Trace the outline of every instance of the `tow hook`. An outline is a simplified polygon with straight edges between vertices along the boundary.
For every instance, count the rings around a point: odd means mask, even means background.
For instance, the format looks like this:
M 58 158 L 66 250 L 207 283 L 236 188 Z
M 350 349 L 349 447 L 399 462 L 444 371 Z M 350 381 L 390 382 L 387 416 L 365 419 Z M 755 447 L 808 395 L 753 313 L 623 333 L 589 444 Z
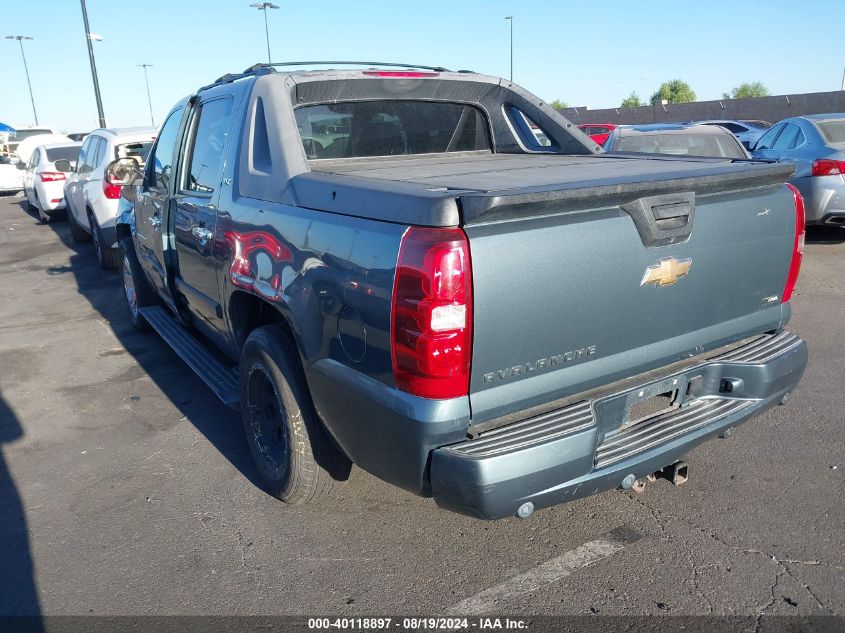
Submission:
M 689 475 L 689 471 L 688 464 L 683 461 L 679 461 L 672 464 L 664 469 L 667 478 L 676 486 L 682 485 L 688 481 Z

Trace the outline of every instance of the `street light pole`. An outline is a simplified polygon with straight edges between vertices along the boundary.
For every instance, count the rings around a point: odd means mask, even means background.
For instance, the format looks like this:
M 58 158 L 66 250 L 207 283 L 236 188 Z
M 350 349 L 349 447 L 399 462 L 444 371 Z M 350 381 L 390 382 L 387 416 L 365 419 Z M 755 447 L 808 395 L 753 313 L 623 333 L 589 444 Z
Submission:
M 510 25 L 510 81 L 513 82 L 513 16 L 506 16 L 505 19 L 509 21 Z
M 35 125 L 39 124 L 29 75 L 28 68 L 22 43 L 23 40 L 32 40 L 32 37 L 20 35 L 11 35 L 6 37 L 6 39 L 15 40 L 19 42 L 22 57 L 30 96 L 33 113 L 35 121 Z
M 249 6 L 264 12 L 265 30 L 266 42 L 267 46 L 268 64 L 272 63 L 271 52 L 270 53 L 269 33 L 267 11 L 270 9 L 279 9 L 278 6 L 270 2 L 251 3 Z
M 80 0 L 81 5 L 90 64 L 92 75 L 96 102 L 99 120 L 99 127 L 105 128 L 106 124 L 101 97 L 94 55 L 93 49 L 92 38 L 90 31 L 85 0 Z
M 153 112 L 151 101 L 150 91 L 147 72 L 147 68 L 154 66 L 151 64 L 143 63 L 136 66 L 142 67 L 144 72 L 147 93 L 152 127 L 155 127 Z

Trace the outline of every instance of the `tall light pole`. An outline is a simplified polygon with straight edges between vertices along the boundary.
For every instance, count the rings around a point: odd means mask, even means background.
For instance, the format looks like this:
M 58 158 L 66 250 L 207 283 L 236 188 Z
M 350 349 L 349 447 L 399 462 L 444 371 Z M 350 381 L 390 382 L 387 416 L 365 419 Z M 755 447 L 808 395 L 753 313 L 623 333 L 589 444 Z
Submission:
M 506 16 L 505 19 L 509 21 L 510 25 L 510 81 L 513 82 L 513 16 Z
M 249 6 L 264 12 L 265 30 L 268 59 L 268 64 L 272 62 L 270 50 L 267 11 L 271 9 L 279 9 L 278 6 L 270 2 L 260 2 L 251 4 Z
M 151 101 L 150 91 L 147 72 L 147 68 L 154 66 L 151 64 L 144 63 L 136 65 L 143 68 L 144 73 L 147 92 L 150 115 L 152 127 L 155 127 L 153 112 Z
M 8 35 L 5 39 L 16 40 L 19 42 L 22 57 L 30 96 L 33 113 L 35 121 L 35 125 L 38 125 L 38 119 L 32 91 L 28 68 L 22 43 L 23 40 L 32 40 L 32 37 L 20 35 Z
M 92 37 L 90 31 L 85 0 L 80 0 L 81 4 L 85 33 L 94 88 L 96 103 L 98 111 L 99 123 L 99 127 L 105 128 L 106 124 L 101 97 L 94 55 L 92 39 L 103 39 L 98 36 Z

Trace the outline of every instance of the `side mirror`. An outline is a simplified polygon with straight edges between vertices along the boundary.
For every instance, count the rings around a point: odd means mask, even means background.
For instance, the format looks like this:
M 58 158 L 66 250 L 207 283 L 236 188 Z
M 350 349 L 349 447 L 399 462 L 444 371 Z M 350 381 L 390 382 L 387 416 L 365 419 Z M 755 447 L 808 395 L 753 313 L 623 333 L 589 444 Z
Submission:
M 108 183 L 114 185 L 133 186 L 142 184 L 144 176 L 139 164 L 133 158 L 121 158 L 108 164 L 105 171 L 105 178 Z
M 70 161 L 66 159 L 60 159 L 55 161 L 54 165 L 56 170 L 60 172 L 68 173 L 74 170 Z
M 21 170 L 25 170 L 26 168 L 26 163 L 22 162 L 18 162 L 16 165 L 16 169 Z

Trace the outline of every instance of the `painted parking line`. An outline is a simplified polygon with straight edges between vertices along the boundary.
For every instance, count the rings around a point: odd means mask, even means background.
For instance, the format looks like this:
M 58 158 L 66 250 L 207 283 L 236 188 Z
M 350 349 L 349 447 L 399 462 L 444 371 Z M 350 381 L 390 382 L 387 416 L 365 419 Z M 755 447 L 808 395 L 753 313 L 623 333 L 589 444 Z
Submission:
M 642 535 L 635 530 L 625 527 L 620 527 L 596 539 L 582 545 L 521 574 L 515 576 L 493 587 L 489 588 L 461 601 L 447 609 L 448 615 L 479 615 L 502 610 L 501 603 L 513 598 L 536 591 L 547 585 L 554 583 L 585 567 L 607 558 L 640 539 Z

